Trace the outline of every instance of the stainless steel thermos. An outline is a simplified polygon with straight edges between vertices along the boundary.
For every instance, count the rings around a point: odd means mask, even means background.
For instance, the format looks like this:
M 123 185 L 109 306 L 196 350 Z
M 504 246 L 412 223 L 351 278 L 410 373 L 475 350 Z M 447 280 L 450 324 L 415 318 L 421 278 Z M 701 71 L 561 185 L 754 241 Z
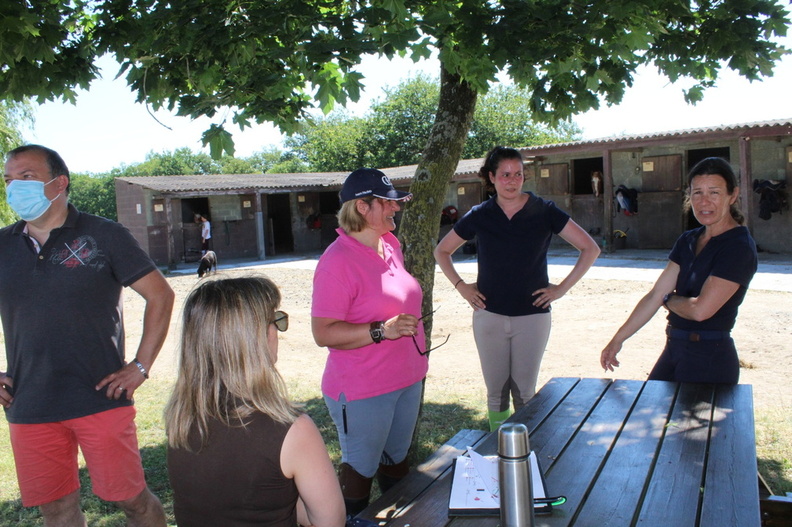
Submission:
M 500 500 L 500 527 L 535 527 L 530 461 L 529 457 L 530 451 L 527 427 L 523 424 L 517 423 L 505 423 L 499 428 L 498 439 Z

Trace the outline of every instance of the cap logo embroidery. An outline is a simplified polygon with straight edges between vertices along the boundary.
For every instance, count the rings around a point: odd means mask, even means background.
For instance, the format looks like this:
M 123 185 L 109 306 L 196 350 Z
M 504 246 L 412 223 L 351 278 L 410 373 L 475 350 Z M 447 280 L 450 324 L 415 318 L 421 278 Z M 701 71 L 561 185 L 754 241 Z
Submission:
M 392 186 L 392 184 L 389 179 L 388 176 L 384 175 L 383 175 L 381 179 L 383 184 L 390 187 Z

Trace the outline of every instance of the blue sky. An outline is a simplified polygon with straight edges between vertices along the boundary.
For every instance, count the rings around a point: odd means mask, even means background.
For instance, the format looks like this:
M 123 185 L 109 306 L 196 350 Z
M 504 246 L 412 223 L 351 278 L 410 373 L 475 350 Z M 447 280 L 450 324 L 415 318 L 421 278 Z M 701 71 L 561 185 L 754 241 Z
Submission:
M 221 122 L 222 118 L 193 121 L 164 112 L 156 112 L 156 121 L 143 105 L 137 104 L 123 79 L 114 80 L 117 67 L 112 59 L 102 59 L 103 79 L 94 83 L 89 91 L 80 93 L 76 105 L 61 103 L 47 103 L 37 108 L 35 126 L 25 134 L 26 140 L 46 145 L 59 151 L 73 172 L 103 172 L 120 165 L 143 161 L 147 153 L 186 147 L 201 150 L 200 136 L 214 122 Z M 685 104 L 682 91 L 687 85 L 680 83 L 672 84 L 649 68 L 640 70 L 620 105 L 579 115 L 574 119 L 583 129 L 585 140 L 627 134 L 658 132 L 778 119 L 792 118 L 792 57 L 786 56 L 777 66 L 773 77 L 751 83 L 728 70 L 723 72 L 716 88 L 707 91 L 702 102 L 694 106 Z M 373 99 L 383 99 L 383 88 L 396 86 L 399 81 L 422 71 L 437 76 L 439 66 L 436 61 L 424 61 L 416 65 L 410 61 L 369 58 L 363 62 L 361 70 L 367 87 L 360 101 L 349 110 L 362 114 Z M 237 156 L 247 156 L 270 145 L 280 146 L 281 136 L 272 126 L 263 125 L 241 132 L 231 128 L 237 147 Z M 792 36 L 780 41 L 792 49 Z

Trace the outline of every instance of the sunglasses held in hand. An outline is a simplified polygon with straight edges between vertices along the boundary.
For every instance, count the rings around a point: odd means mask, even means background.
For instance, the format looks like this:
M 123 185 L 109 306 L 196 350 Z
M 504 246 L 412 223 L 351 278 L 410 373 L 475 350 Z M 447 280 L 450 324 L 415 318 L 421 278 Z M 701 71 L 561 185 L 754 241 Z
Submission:
M 412 337 L 412 339 L 417 350 L 420 355 L 426 355 L 431 352 L 441 347 L 447 343 L 450 337 L 450 334 L 446 336 L 444 341 L 440 344 L 425 351 L 421 351 L 420 347 L 414 334 Z M 432 316 L 439 308 L 439 306 L 429 313 L 423 315 L 417 320 L 419 321 Z

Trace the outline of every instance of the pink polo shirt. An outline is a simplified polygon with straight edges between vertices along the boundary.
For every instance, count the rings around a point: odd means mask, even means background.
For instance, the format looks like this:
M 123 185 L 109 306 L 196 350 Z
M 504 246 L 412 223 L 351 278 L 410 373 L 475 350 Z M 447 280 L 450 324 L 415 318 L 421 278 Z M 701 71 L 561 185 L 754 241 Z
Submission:
M 339 227 L 339 236 L 326 250 L 317 264 L 313 284 L 312 316 L 367 324 L 374 321 L 387 320 L 403 312 L 420 317 L 422 294 L 419 282 L 406 271 L 399 242 L 391 232 L 382 236 L 384 260 L 373 250 L 349 236 Z M 394 340 L 386 340 L 350 350 L 338 350 L 330 347 L 322 382 L 322 392 L 337 401 L 343 392 L 350 401 L 384 394 L 407 387 L 422 379 L 428 371 L 428 358 L 418 353 L 410 336 Z M 420 323 L 416 339 L 423 349 L 424 336 L 423 328 Z

